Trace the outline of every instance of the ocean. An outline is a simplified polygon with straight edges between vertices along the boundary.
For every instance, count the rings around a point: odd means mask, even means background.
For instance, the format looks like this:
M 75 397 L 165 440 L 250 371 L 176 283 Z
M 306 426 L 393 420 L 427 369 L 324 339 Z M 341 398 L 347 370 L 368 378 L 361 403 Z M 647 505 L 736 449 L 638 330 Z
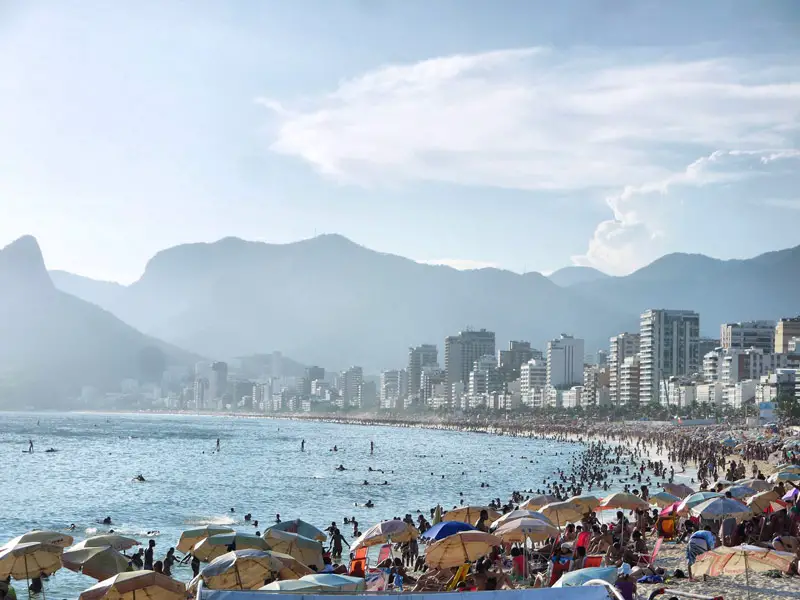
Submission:
M 157 560 L 176 544 L 181 530 L 208 524 L 230 525 L 240 531 L 255 533 L 255 527 L 242 521 L 246 512 L 259 521 L 259 531 L 273 523 L 278 513 L 282 520 L 301 518 L 322 528 L 337 520 L 347 541 L 352 541 L 352 527 L 342 526 L 343 517 L 355 517 L 362 531 L 378 521 L 419 511 L 427 513 L 439 501 L 445 509 L 461 504 L 485 504 L 494 496 L 506 501 L 513 490 L 535 489 L 558 468 L 568 468 L 571 457 L 582 450 L 582 444 L 437 430 L 367 426 L 260 418 L 175 415 L 45 413 L 0 413 L 0 495 L 0 542 L 35 528 L 63 530 L 74 522 L 76 541 L 110 529 L 97 522 L 110 515 L 115 532 L 146 542 L 148 532 L 155 531 Z M 73 598 L 96 581 L 63 568 L 46 582 L 47 597 Z M 173 574 L 187 581 L 191 575 L 189 567 L 179 567 Z M 16 584 L 19 597 L 25 597 L 24 584 Z M 132 480 L 140 473 L 147 480 L 141 484 Z M 34 444 L 33 454 L 26 453 L 30 439 Z M 361 506 L 371 499 L 375 508 Z M 376 445 L 370 456 L 370 440 Z M 214 452 L 219 437 L 220 452 Z

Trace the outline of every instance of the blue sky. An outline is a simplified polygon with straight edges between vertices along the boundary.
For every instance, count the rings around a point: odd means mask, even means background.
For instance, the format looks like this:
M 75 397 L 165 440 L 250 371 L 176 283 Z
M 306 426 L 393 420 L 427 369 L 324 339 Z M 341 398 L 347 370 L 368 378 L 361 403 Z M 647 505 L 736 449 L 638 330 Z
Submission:
M 792 0 L 675 2 L 629 0 L 547 2 L 454 0 L 134 1 L 9 1 L 0 8 L 0 245 L 29 232 L 39 239 L 49 267 L 127 283 L 137 278 L 154 252 L 172 245 L 231 236 L 281 243 L 335 231 L 376 250 L 462 267 L 492 265 L 517 271 L 549 271 L 571 264 L 585 264 L 623 275 L 670 251 L 700 252 L 723 258 L 744 257 L 800 243 L 800 4 Z

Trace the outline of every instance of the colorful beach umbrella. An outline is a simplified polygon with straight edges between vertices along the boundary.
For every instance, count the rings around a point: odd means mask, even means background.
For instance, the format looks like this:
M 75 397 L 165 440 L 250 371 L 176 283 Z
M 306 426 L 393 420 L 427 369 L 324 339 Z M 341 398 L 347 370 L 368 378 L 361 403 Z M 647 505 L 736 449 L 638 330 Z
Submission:
M 323 553 L 323 547 L 320 542 L 300 535 L 284 531 L 276 530 L 268 530 L 264 533 L 263 538 L 266 543 L 267 549 L 292 556 L 303 564 L 315 568 L 320 571 L 324 568 Z
M 478 531 L 465 531 L 450 536 L 436 542 L 429 547 L 425 555 L 425 561 L 429 567 L 440 569 L 456 567 L 466 563 L 475 561 L 489 552 L 493 546 L 502 546 L 502 540 L 493 535 Z
M 691 514 L 709 520 L 720 521 L 729 518 L 734 518 L 738 521 L 752 516 L 752 510 L 740 501 L 723 497 L 709 499 L 697 505 L 690 509 Z
M 474 525 L 478 520 L 482 511 L 486 511 L 488 515 L 488 520 L 487 525 L 499 518 L 500 514 L 496 511 L 485 506 L 464 506 L 449 511 L 442 516 L 442 521 L 457 521 L 469 523 Z
M 431 540 L 439 540 L 463 531 L 472 531 L 476 529 L 471 524 L 455 521 L 446 521 L 433 526 L 424 532 L 420 537 Z
M 657 506 L 663 508 L 671 505 L 675 503 L 680 503 L 681 498 L 665 491 L 661 491 L 649 497 L 649 503 Z
M 22 543 L 27 543 L 36 542 L 44 544 L 57 546 L 65 548 L 71 545 L 74 540 L 73 536 L 61 532 L 48 530 L 32 530 L 7 542 L 0 547 L 1 549 Z
M 108 545 L 103 547 L 91 547 L 79 549 L 71 549 L 64 551 L 61 558 L 64 567 L 75 572 L 81 573 L 98 580 L 103 580 L 130 570 L 129 559 Z
M 679 516 L 685 516 L 689 513 L 684 512 L 684 514 L 679 513 L 678 510 L 682 502 L 680 500 L 675 502 L 670 505 L 666 506 L 659 512 L 659 516 L 665 517 L 674 515 Z
M 779 494 L 773 490 L 766 490 L 766 491 L 758 493 L 746 500 L 746 504 L 753 512 L 756 515 L 773 512 L 776 510 L 775 502 L 779 502 L 780 500 Z M 786 507 L 784 503 L 782 507 Z
M 539 510 L 545 505 L 560 501 L 556 496 L 546 494 L 531 497 L 519 505 L 519 508 L 525 510 Z
M 368 547 L 390 543 L 403 543 L 418 539 L 420 533 L 414 525 L 398 519 L 381 522 L 369 528 L 351 544 L 351 550 L 355 550 L 360 547 Z
M 527 518 L 521 518 L 506 523 L 493 532 L 493 534 L 507 543 L 523 543 L 529 540 L 536 542 L 545 540 L 558 535 L 560 531 L 555 526 L 539 519 Z
M 686 513 L 694 507 L 710 499 L 725 497 L 724 495 L 717 492 L 704 491 L 700 491 L 687 496 L 681 503 L 678 508 L 678 513 Z
M 234 529 L 227 527 L 209 526 L 187 530 L 182 532 L 176 547 L 177 550 L 183 553 L 188 553 L 192 548 L 201 541 L 214 535 L 230 533 L 234 533 Z
M 162 574 L 147 570 L 122 573 L 102 581 L 82 592 L 78 600 L 185 600 L 186 594 L 185 584 Z
M 492 529 L 499 527 L 508 522 L 511 521 L 522 518 L 530 518 L 542 520 L 549 524 L 553 525 L 550 519 L 540 512 L 536 511 L 518 509 L 510 512 L 503 515 L 491 524 Z
M 645 511 L 649 510 L 649 504 L 636 495 L 624 492 L 615 492 L 603 498 L 595 509 L 595 511 L 611 510 L 615 509 L 628 510 L 633 510 L 640 509 Z
M 283 531 L 296 534 L 322 542 L 327 541 L 327 534 L 313 525 L 300 519 L 294 519 L 274 524 L 266 529 L 271 530 Z
M 116 534 L 104 534 L 90 537 L 74 545 L 69 549 L 75 550 L 92 547 L 105 547 L 109 546 L 118 551 L 123 551 L 141 544 L 136 539 Z
M 199 561 L 208 562 L 233 550 L 242 550 L 249 549 L 266 550 L 270 549 L 268 545 L 264 539 L 256 535 L 239 533 L 224 533 L 211 536 L 199 542 L 192 548 L 191 552 Z
M 700 556 L 692 567 L 692 573 L 694 577 L 707 575 L 712 576 L 727 575 L 732 576 L 745 574 L 749 599 L 750 591 L 749 573 L 754 572 L 781 571 L 787 573 L 796 557 L 793 553 L 781 552 L 750 545 L 742 545 L 733 547 L 722 546 L 705 553 Z

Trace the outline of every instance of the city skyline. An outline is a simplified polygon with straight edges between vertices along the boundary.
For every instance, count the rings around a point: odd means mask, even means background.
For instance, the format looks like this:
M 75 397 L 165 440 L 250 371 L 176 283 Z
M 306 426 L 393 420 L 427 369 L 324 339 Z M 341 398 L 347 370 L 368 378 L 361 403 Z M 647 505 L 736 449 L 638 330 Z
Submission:
M 797 243 L 798 187 L 798 13 L 791 2 L 626 3 L 607 9 L 585 0 L 556 5 L 510 0 L 500 10 L 486 2 L 349 2 L 336 3 L 234 5 L 139 2 L 133 11 L 124 3 L 5 2 L 0 65 L 10 82 L 0 96 L 0 163 L 9 166 L 0 173 L 0 246 L 28 232 L 41 240 L 51 268 L 127 284 L 139 277 L 147 260 L 164 247 L 230 236 L 281 243 L 335 230 L 375 250 L 458 267 L 494 266 L 518 272 L 549 272 L 570 264 L 592 265 L 612 274 L 626 274 L 663 254 L 677 250 L 737 259 Z M 751 224 L 770 216 L 772 235 L 751 235 Z M 709 221 L 737 244 L 723 244 L 706 233 Z M 400 32 L 415 31 L 413 44 Z

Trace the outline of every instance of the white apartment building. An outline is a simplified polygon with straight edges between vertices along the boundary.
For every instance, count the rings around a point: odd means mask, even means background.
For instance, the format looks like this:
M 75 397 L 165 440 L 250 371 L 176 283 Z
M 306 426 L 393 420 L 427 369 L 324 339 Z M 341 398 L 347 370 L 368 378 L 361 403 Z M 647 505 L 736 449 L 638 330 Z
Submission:
M 709 383 L 697 384 L 695 391 L 696 403 L 701 404 L 706 403 L 715 406 L 721 406 L 723 403 L 723 387 L 721 382 L 716 381 Z
M 609 387 L 611 403 L 617 405 L 621 404 L 620 375 L 621 368 L 626 358 L 639 354 L 640 344 L 640 334 L 626 332 L 610 338 L 610 348 L 608 356 L 609 378 Z
M 584 386 L 575 386 L 562 392 L 562 404 L 563 408 L 569 408 L 573 409 L 583 405 L 584 393 Z
M 363 381 L 363 369 L 359 366 L 353 366 L 341 373 L 339 379 L 340 405 L 343 409 L 351 406 L 358 406 L 360 402 L 360 388 Z
M 401 397 L 400 390 L 400 374 L 399 370 L 388 370 L 382 372 L 380 378 L 380 385 L 379 394 L 380 408 L 385 409 L 392 410 L 398 407 L 398 402 Z
M 610 372 L 608 366 L 591 365 L 587 364 L 584 368 L 584 380 L 583 405 L 607 405 L 610 397 L 610 385 L 609 387 Z
M 694 404 L 696 400 L 696 388 L 695 384 L 682 378 L 672 377 L 667 383 L 667 397 L 669 405 L 681 408 Z
M 535 390 L 539 390 L 544 389 L 547 383 L 547 369 L 546 362 L 542 359 L 531 359 L 522 365 L 520 371 L 520 392 L 523 396 L 528 395 Z
M 547 386 L 561 389 L 568 389 L 574 386 L 583 384 L 584 366 L 584 340 L 563 334 L 559 338 L 547 342 Z
M 664 383 L 669 377 L 691 375 L 698 372 L 700 367 L 700 358 L 698 354 L 699 332 L 700 328 L 698 312 L 685 310 L 650 309 L 641 315 L 640 324 L 641 345 L 640 350 L 641 357 L 640 378 L 640 403 L 661 402 L 665 391 Z
M 707 353 L 702 357 L 703 380 L 707 383 L 719 381 L 720 377 L 720 360 L 724 352 L 723 348 L 719 348 Z
M 769 353 L 774 351 L 776 322 L 764 320 L 734 323 L 728 323 L 721 325 L 720 346 L 725 349 L 736 348 L 740 349 L 757 348 Z
M 743 405 L 755 403 L 756 389 L 759 384 L 760 380 L 745 380 L 737 382 L 733 385 L 726 388 L 727 394 L 727 401 L 728 405 L 735 409 L 740 409 Z
M 445 338 L 445 352 L 446 390 L 451 399 L 453 387 L 455 383 L 469 384 L 469 374 L 475 362 L 484 355 L 495 356 L 495 333 L 482 329 L 477 331 L 471 330 L 462 331 L 457 336 L 449 336 Z
M 639 355 L 627 356 L 623 362 L 619 371 L 619 398 L 616 405 L 621 406 L 635 405 L 639 402 L 640 392 L 640 375 L 641 363 Z
M 497 370 L 497 360 L 495 356 L 491 355 L 484 355 L 474 362 L 473 368 L 469 375 L 468 386 L 468 393 L 472 396 L 477 396 L 498 391 L 500 380 L 499 374 Z

